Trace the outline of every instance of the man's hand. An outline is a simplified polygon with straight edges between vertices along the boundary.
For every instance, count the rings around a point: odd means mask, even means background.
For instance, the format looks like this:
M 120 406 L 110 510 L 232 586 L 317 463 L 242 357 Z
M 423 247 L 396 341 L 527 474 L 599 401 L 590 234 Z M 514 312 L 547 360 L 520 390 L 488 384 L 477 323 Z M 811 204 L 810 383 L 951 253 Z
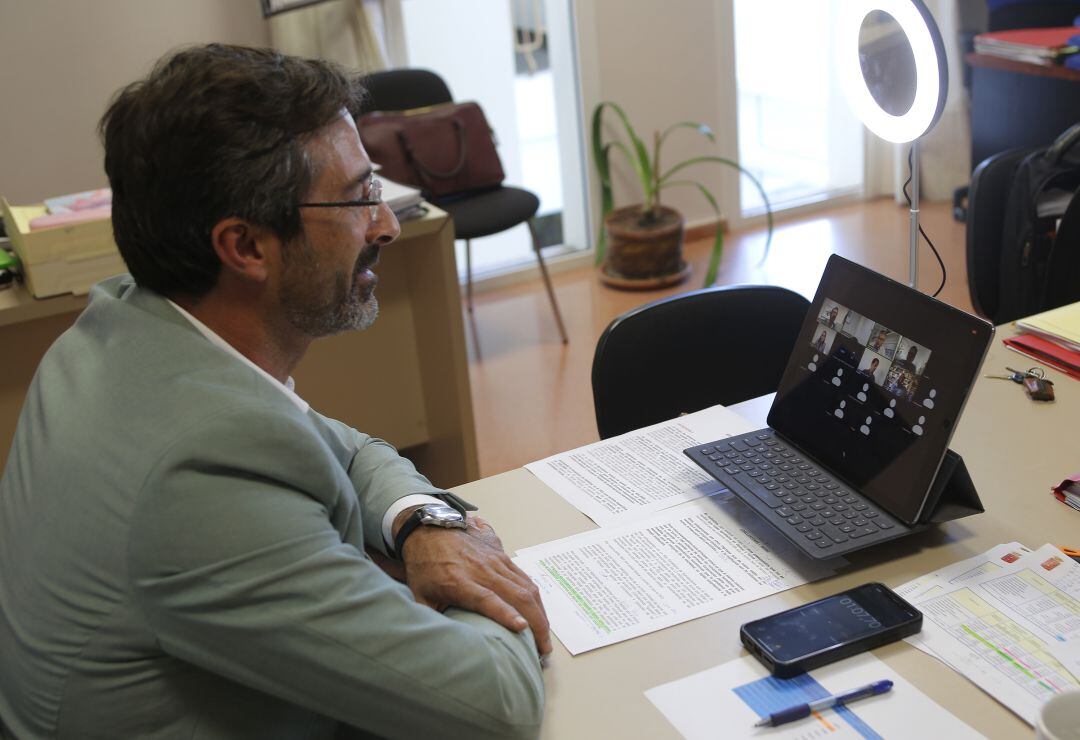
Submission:
M 467 530 L 420 526 L 405 541 L 401 555 L 405 566 L 405 580 L 418 602 L 440 611 L 452 605 L 479 613 L 514 631 L 520 632 L 527 626 L 531 627 L 539 653 L 546 656 L 552 649 L 549 625 L 539 592 L 532 580 L 511 561 L 494 531 L 486 521 L 469 514 Z

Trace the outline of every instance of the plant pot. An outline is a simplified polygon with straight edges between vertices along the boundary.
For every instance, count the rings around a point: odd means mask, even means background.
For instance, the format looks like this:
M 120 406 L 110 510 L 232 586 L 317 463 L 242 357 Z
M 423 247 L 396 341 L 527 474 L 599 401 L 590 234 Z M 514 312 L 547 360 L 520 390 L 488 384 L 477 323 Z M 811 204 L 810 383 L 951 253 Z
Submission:
M 601 281 L 613 287 L 627 289 L 652 289 L 673 285 L 687 278 L 691 270 L 682 255 L 684 228 L 684 219 L 678 211 L 661 205 L 660 216 L 655 222 L 641 224 L 641 206 L 637 205 L 614 210 L 604 219 L 608 240 L 607 252 L 599 274 Z

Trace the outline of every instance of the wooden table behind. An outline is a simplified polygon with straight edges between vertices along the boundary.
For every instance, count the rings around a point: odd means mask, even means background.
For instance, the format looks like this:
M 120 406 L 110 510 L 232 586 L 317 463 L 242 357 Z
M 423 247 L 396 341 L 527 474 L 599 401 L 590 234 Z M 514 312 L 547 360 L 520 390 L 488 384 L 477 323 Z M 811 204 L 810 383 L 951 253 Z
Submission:
M 352 332 L 315 341 L 294 375 L 299 392 L 316 410 L 401 447 L 438 486 L 450 486 L 477 479 L 479 473 L 465 342 L 451 220 L 435 207 L 424 218 L 403 223 L 400 240 L 383 250 L 378 268 L 380 316 L 372 328 L 364 332 Z M 86 304 L 85 296 L 62 296 L 41 300 L 33 298 L 20 286 L 0 292 L 0 468 L 2 474 L 24 396 L 42 355 L 58 336 L 72 325 Z

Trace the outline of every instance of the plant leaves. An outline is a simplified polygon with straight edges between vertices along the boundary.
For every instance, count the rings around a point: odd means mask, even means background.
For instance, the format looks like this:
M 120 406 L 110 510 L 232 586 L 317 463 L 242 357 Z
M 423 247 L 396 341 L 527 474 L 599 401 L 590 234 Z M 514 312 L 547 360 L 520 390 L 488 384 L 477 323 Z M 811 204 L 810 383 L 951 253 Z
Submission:
M 729 166 L 737 170 L 748 178 L 754 184 L 762 198 L 766 210 L 767 232 L 767 240 L 761 262 L 763 263 L 768 256 L 774 232 L 774 222 L 772 208 L 766 192 L 760 182 L 753 174 L 733 160 L 717 156 L 701 156 L 685 160 L 673 166 L 660 177 L 660 186 L 667 184 L 670 177 L 689 166 L 706 162 L 714 162 Z
M 723 226 L 720 221 L 721 213 L 718 202 L 711 191 L 699 182 L 687 180 L 668 181 L 667 186 L 692 186 L 697 188 L 708 201 L 717 217 L 717 223 L 713 249 L 710 258 L 704 281 L 703 287 L 709 287 L 715 283 L 723 249 Z

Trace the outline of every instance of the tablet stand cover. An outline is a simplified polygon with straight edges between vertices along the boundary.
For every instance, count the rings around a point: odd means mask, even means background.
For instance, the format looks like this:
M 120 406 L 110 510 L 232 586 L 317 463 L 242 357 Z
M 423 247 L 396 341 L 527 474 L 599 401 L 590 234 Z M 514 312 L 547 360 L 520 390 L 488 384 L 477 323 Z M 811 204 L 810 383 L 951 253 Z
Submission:
M 946 453 L 932 486 L 919 523 L 923 525 L 938 524 L 975 514 L 984 512 L 984 508 L 975 489 L 972 479 L 961 456 L 950 449 Z

